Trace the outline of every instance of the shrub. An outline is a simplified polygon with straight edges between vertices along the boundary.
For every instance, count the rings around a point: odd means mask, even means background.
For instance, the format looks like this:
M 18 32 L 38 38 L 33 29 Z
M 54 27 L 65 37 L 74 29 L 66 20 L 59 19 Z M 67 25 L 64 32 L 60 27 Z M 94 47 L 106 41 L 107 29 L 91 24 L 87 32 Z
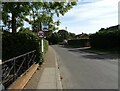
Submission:
M 90 37 L 90 43 L 92 48 L 106 49 L 118 49 L 119 48 L 120 36 L 120 31 L 112 31 L 108 32 L 98 32 L 94 34 L 91 34 Z
M 48 49 L 48 45 L 49 45 L 47 40 L 44 39 L 44 53 L 45 55 Z
M 25 30 L 27 31 L 23 31 L 16 33 L 3 32 L 2 39 L 3 40 L 2 45 L 2 57 L 3 61 L 9 59 L 23 54 L 33 50 L 36 50 L 36 61 L 39 62 L 40 62 L 41 56 L 41 52 L 40 54 L 41 49 L 40 42 L 39 44 L 40 40 L 36 34 L 29 30 Z M 43 41 L 46 41 L 45 48 L 45 52 L 46 52 L 48 47 L 47 42 L 46 40 Z

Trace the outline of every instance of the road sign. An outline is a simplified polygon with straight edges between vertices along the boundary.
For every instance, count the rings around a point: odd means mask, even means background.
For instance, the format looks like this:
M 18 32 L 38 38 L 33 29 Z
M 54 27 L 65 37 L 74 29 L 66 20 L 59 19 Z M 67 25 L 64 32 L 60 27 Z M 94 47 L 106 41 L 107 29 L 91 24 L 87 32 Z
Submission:
M 39 31 L 38 34 L 38 36 L 42 38 L 43 36 L 44 38 L 44 32 L 43 31 Z
M 42 25 L 42 30 L 44 31 L 48 31 L 48 24 L 44 23 Z

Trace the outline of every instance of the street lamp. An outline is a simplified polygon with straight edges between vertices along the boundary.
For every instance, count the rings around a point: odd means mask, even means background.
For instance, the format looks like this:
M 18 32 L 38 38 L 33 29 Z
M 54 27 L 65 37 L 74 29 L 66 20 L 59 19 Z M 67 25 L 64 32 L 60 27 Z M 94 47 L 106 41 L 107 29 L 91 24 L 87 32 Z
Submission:
M 67 27 L 65 27 L 65 28 L 67 32 Z

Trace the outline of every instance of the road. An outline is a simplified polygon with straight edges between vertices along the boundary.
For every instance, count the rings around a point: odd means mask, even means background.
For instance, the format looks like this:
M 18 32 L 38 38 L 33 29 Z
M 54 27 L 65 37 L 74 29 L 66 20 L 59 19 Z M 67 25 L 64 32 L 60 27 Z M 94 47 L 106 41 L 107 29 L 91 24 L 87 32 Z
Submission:
M 55 46 L 51 46 L 55 49 L 57 56 L 58 60 L 58 64 L 60 68 L 60 72 L 62 80 L 63 89 L 118 89 L 118 60 L 117 56 L 115 56 L 104 54 L 99 54 L 95 53 L 87 52 L 86 51 L 82 49 L 72 48 L 65 48 L 61 46 L 57 45 L 53 45 Z

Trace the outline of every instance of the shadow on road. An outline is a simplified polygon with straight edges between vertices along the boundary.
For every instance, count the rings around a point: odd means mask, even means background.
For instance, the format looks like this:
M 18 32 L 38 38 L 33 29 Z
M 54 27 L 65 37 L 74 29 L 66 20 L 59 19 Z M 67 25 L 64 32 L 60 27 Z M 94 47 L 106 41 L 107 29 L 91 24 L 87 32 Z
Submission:
M 118 53 L 112 54 L 114 53 L 109 53 L 105 52 L 95 51 L 88 47 L 80 48 L 69 48 L 65 47 L 63 48 L 67 48 L 69 52 L 70 51 L 74 53 L 75 52 L 80 53 L 80 55 L 86 58 L 93 59 L 118 59 L 119 57 L 118 58 Z

